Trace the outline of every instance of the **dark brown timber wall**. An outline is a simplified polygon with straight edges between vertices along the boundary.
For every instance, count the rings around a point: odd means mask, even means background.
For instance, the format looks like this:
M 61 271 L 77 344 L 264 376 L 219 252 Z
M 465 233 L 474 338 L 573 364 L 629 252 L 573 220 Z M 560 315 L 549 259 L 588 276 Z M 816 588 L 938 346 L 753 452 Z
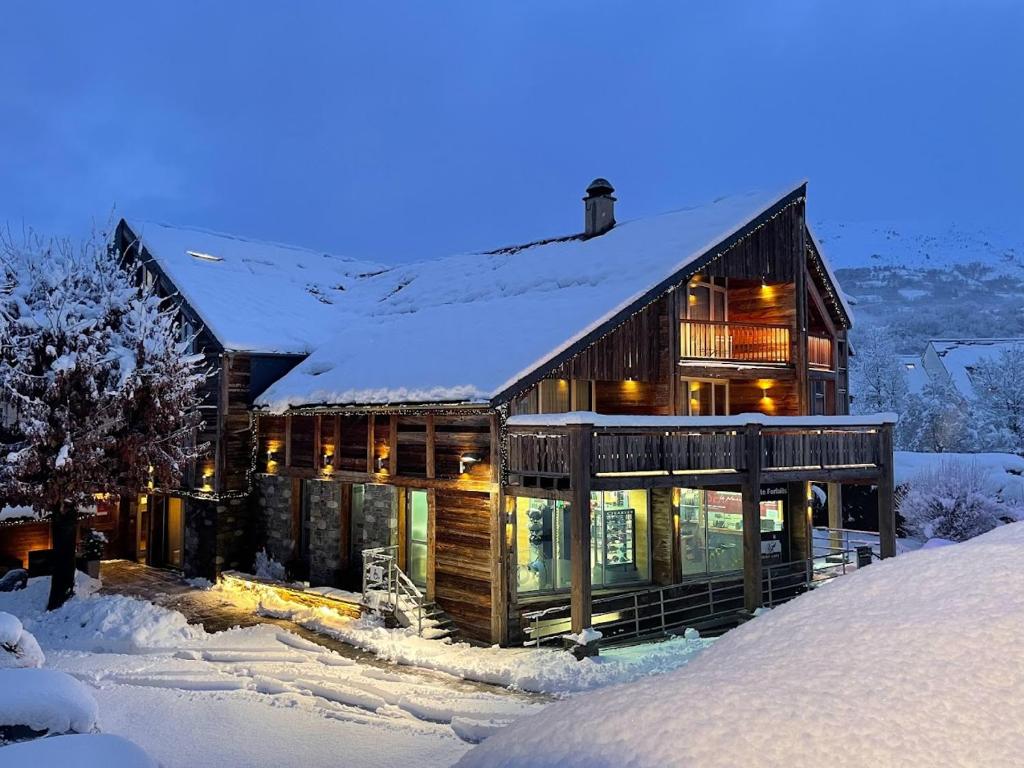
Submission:
M 483 493 L 438 489 L 435 496 L 435 539 L 434 568 L 435 600 L 452 618 L 467 637 L 485 642 L 491 641 L 491 589 L 490 526 L 491 505 L 489 494 Z

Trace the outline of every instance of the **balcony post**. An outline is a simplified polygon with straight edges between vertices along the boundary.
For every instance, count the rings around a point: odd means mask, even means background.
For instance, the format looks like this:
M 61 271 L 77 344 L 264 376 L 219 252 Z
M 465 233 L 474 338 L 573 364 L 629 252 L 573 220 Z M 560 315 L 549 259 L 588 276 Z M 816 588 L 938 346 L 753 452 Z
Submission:
M 760 424 L 752 423 L 745 426 L 744 437 L 744 449 L 746 469 L 742 490 L 743 557 L 744 569 L 744 607 L 749 612 L 753 612 L 763 604 L 762 585 L 762 569 L 760 515 L 761 446 L 762 436 Z
M 887 423 L 882 426 L 878 434 L 880 442 L 879 450 L 880 460 L 879 468 L 880 472 L 877 489 L 877 502 L 880 545 L 880 554 L 882 558 L 892 557 L 896 555 L 896 530 L 894 506 L 894 483 L 893 424 Z
M 571 506 L 570 513 L 571 599 L 571 632 L 577 635 L 591 627 L 592 618 L 591 547 L 591 506 L 590 495 L 592 467 L 591 463 L 593 424 L 574 424 L 569 426 Z M 577 656 L 597 654 L 596 644 L 578 645 L 572 649 Z

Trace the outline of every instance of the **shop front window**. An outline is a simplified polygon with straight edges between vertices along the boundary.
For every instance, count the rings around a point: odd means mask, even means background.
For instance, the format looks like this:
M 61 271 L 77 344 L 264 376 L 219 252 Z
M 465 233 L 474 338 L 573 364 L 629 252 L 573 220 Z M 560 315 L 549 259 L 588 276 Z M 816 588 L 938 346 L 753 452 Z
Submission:
M 679 490 L 678 503 L 682 576 L 714 574 L 743 570 L 743 532 L 742 497 L 740 493 L 733 492 L 683 488 Z M 762 534 L 781 534 L 784 528 L 784 502 L 779 499 L 760 502 L 760 525 Z
M 650 557 L 648 495 L 645 490 L 596 493 L 591 494 L 591 573 L 593 588 L 599 588 L 650 581 Z M 566 590 L 571 587 L 570 506 L 567 502 L 519 497 L 516 503 L 517 590 L 520 594 Z

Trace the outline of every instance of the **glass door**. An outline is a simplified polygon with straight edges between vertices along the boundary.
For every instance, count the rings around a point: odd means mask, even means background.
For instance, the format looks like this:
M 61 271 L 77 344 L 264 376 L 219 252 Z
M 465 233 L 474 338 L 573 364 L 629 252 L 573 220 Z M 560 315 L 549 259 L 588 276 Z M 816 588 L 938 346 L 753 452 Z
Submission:
M 166 551 L 165 562 L 168 566 L 179 569 L 183 568 L 183 550 L 184 524 L 183 503 L 181 498 L 171 497 L 166 500 L 166 536 L 165 541 Z
M 427 578 L 427 538 L 429 507 L 426 490 L 409 490 L 407 494 L 406 515 L 407 521 L 406 526 L 407 530 L 406 569 L 408 576 L 417 586 L 425 587 Z

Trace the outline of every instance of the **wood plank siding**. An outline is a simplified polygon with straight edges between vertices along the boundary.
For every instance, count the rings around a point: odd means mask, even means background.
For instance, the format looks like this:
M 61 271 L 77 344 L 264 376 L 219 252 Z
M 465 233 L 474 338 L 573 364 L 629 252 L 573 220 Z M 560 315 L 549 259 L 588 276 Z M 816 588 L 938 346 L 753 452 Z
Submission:
M 468 637 L 485 642 L 491 642 L 491 590 L 492 566 L 490 553 L 491 501 L 489 494 L 438 488 L 435 492 L 435 513 L 434 596 L 439 605 L 457 622 L 460 628 Z

